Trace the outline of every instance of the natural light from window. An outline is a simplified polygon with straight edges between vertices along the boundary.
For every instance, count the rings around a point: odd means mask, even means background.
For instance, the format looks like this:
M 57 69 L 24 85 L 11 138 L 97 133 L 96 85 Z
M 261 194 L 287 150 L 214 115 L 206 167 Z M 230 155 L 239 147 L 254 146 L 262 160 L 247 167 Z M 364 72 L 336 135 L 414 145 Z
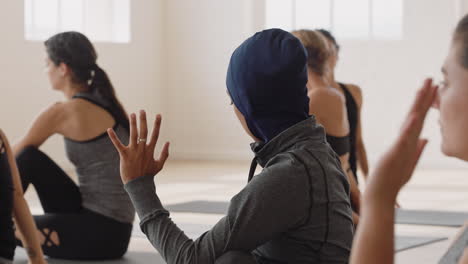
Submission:
M 78 31 L 87 35 L 92 41 L 105 42 L 126 43 L 130 42 L 130 0 L 25 0 L 25 40 L 42 41 L 57 33 L 65 31 Z
M 338 38 L 345 39 L 353 39 L 366 40 L 370 39 L 387 40 L 400 40 L 403 36 L 403 0 L 265 0 L 265 28 L 281 28 L 287 30 L 324 28 L 332 31 Z

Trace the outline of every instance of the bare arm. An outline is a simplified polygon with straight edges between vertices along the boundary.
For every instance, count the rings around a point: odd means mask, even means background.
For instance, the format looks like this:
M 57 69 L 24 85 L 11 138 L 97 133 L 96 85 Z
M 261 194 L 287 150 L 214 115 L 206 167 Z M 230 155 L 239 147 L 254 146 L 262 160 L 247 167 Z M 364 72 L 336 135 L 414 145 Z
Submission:
M 316 118 L 319 124 L 323 125 L 328 135 L 339 136 L 337 137 L 349 135 L 349 129 L 344 103 L 338 94 L 334 94 L 323 89 L 318 89 L 309 94 L 310 99 L 309 102 L 309 106 L 310 114 L 313 114 Z M 360 196 L 361 196 L 357 183 L 354 177 L 353 173 L 350 169 L 349 160 L 349 153 L 341 156 L 340 157 L 342 168 L 347 177 L 350 184 L 351 200 L 358 212 L 353 212 L 353 221 L 356 226 L 359 221 Z
M 19 230 L 22 235 L 22 240 L 24 247 L 27 251 L 30 263 L 39 264 L 46 263 L 37 234 L 37 229 L 28 206 L 24 198 L 19 172 L 10 146 L 3 133 L 0 129 L 0 136 L 6 147 L 6 151 L 13 181 L 14 191 L 14 202 L 13 213 L 16 225 L 17 225 Z
M 28 146 L 33 146 L 38 147 L 42 145 L 49 137 L 56 133 L 60 133 L 63 126 L 63 122 L 65 117 L 66 111 L 64 111 L 63 103 L 56 103 L 49 107 L 39 114 L 26 134 L 18 143 L 13 146 L 13 152 L 15 156 L 23 149 Z
M 361 217 L 353 245 L 350 264 L 369 264 L 373 263 L 392 264 L 394 260 L 394 204 L 399 191 L 409 180 L 412 174 L 427 141 L 419 138 L 424 122 L 427 113 L 436 96 L 437 87 L 432 85 L 432 80 L 426 80 L 424 86 L 420 90 L 397 140 L 381 159 L 373 172 L 369 177 L 368 184 L 364 196 Z
M 394 254 L 394 202 L 377 201 L 375 198 L 365 193 L 360 217 L 360 221 L 353 245 L 350 264 L 371 264 L 375 263 L 386 264 L 393 264 Z

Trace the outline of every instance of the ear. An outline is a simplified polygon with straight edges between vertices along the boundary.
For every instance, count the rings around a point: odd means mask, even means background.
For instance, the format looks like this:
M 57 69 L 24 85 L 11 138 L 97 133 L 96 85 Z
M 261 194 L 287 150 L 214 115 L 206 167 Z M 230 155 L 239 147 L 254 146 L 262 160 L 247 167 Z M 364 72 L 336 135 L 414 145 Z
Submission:
M 69 68 L 65 63 L 61 62 L 58 67 L 59 72 L 62 77 L 66 76 L 68 74 L 70 70 Z

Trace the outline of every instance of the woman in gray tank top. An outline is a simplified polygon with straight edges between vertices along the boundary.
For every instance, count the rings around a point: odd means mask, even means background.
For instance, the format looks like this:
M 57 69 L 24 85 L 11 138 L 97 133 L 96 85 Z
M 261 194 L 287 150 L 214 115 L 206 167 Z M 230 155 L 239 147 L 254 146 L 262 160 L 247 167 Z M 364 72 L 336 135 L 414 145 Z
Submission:
M 45 255 L 55 258 L 97 260 L 119 258 L 125 254 L 130 238 L 135 211 L 120 179 L 119 166 L 119 157 L 106 133 L 106 128 L 113 127 L 122 139 L 128 140 L 129 130 L 129 122 L 124 109 L 115 96 L 114 88 L 105 72 L 96 64 L 97 54 L 91 42 L 79 32 L 64 32 L 56 35 L 47 40 L 45 44 L 47 54 L 46 69 L 52 88 L 63 93 L 67 101 L 56 103 L 49 107 L 38 116 L 25 136 L 14 148 L 23 184 L 24 191 L 31 184 L 35 187 L 45 214 L 34 216 L 37 227 L 43 237 L 42 247 Z M 53 134 L 61 134 L 64 138 L 67 157 L 75 167 L 78 178 L 78 185 L 44 153 L 38 149 Z

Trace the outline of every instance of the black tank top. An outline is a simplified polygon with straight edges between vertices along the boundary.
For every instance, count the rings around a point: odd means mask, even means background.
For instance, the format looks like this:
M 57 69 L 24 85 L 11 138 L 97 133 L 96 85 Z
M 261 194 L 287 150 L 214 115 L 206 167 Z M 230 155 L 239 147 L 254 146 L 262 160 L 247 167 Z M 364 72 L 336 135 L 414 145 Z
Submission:
M 347 112 L 350 129 L 349 139 L 350 145 L 350 150 L 349 161 L 350 167 L 354 174 L 356 178 L 357 183 L 357 163 L 356 140 L 356 136 L 358 120 L 358 107 L 356 102 L 346 86 L 342 83 L 339 84 L 345 95 Z
M 341 156 L 345 154 L 349 153 L 350 149 L 350 145 L 349 136 L 339 137 L 332 136 L 327 134 L 326 136 L 327 140 L 327 141 L 338 156 Z

